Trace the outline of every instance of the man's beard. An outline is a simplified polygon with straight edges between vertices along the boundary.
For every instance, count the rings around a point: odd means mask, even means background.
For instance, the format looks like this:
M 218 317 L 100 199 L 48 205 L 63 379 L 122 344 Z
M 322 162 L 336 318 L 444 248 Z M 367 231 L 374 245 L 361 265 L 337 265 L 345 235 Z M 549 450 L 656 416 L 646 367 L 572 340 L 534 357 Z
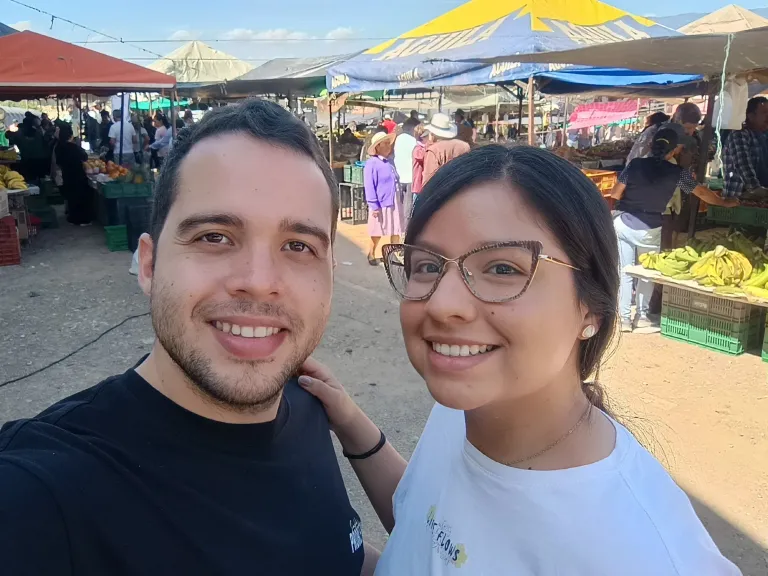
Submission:
M 305 321 L 290 314 L 278 305 L 256 302 L 249 300 L 235 300 L 219 304 L 204 304 L 194 308 L 191 320 L 203 323 L 205 318 L 209 318 L 217 314 L 249 314 L 279 318 L 290 326 L 287 337 L 282 346 L 293 344 L 293 353 L 275 375 L 265 375 L 262 369 L 269 366 L 273 361 L 232 360 L 244 370 L 242 376 L 235 379 L 216 373 L 211 358 L 193 344 L 185 334 L 183 318 L 178 296 L 165 290 L 155 281 L 150 299 L 152 323 L 158 340 L 170 357 L 183 372 L 195 391 L 208 401 L 229 409 L 245 413 L 258 412 L 276 404 L 287 381 L 294 376 L 319 343 L 325 326 L 325 319 L 311 327 L 306 341 L 300 343 L 299 339 L 305 332 Z

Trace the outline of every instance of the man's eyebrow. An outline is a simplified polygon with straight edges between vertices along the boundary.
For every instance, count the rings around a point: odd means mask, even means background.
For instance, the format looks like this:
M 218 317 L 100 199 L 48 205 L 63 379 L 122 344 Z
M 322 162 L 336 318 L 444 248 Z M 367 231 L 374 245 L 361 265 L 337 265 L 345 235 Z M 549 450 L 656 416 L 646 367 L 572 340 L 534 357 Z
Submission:
M 216 225 L 242 229 L 246 226 L 243 221 L 239 216 L 229 213 L 202 213 L 200 214 L 194 214 L 186 218 L 179 223 L 177 227 L 177 234 L 182 236 L 200 226 L 207 225 Z
M 330 245 L 331 243 L 329 234 L 319 226 L 287 218 L 282 220 L 279 227 L 281 232 L 284 233 L 288 232 L 297 234 L 313 236 L 321 242 L 326 250 Z

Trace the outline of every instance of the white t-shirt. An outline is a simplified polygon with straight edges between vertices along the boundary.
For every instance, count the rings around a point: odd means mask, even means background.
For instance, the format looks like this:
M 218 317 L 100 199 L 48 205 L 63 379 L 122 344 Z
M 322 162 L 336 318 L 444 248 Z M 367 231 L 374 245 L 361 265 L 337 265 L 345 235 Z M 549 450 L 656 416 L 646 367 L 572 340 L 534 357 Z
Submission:
M 409 134 L 405 133 L 401 133 L 395 140 L 394 149 L 394 162 L 395 168 L 398 174 L 400 183 L 405 184 L 411 184 L 413 180 L 412 172 L 413 162 L 412 156 L 413 150 L 417 143 L 415 138 Z
M 122 155 L 132 155 L 134 151 L 133 140 L 136 134 L 135 130 L 132 124 L 125 121 L 123 130 L 122 151 Z M 122 122 L 115 122 L 110 128 L 108 136 L 116 141 L 114 151 L 116 157 L 120 152 L 120 134 Z
M 504 466 L 486 457 L 465 440 L 464 413 L 436 405 L 394 497 L 395 526 L 376 569 L 376 576 L 436 576 L 441 575 L 516 576 L 737 576 L 740 570 L 723 557 L 697 517 L 686 495 L 657 461 L 636 440 L 625 428 L 616 423 L 616 449 L 605 459 L 587 466 L 555 471 L 532 471 Z

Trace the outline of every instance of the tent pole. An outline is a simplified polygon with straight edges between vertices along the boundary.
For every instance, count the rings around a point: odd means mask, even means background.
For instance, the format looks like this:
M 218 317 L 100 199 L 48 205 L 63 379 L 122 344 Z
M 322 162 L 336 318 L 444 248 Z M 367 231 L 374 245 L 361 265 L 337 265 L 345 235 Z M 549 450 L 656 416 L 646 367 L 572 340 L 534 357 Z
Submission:
M 499 141 L 499 133 L 500 125 L 499 123 L 500 107 L 499 88 L 496 84 L 496 99 L 495 120 L 494 141 L 497 142 Z M 487 127 L 486 130 L 487 133 Z
M 517 129 L 518 136 L 521 134 L 522 130 L 523 105 L 523 91 L 521 87 L 518 87 L 518 102 L 519 106 L 518 111 L 518 131 Z
M 328 142 L 329 156 L 329 162 L 332 168 L 333 166 L 333 115 L 331 94 L 328 94 L 329 120 L 329 138 Z
M 438 107 L 438 112 L 442 112 L 443 98 L 444 91 L 443 87 L 439 87 Z
M 528 145 L 535 145 L 535 127 L 534 116 L 535 112 L 534 105 L 534 81 L 533 76 L 530 76 L 528 80 Z
M 714 77 L 708 81 L 707 102 L 707 107 L 701 141 L 701 146 L 699 152 L 699 160 L 696 174 L 696 178 L 699 183 L 703 183 L 705 179 L 708 160 L 708 153 L 710 144 L 713 138 L 713 122 L 715 99 L 716 94 L 719 92 L 720 84 L 719 80 Z M 688 237 L 692 239 L 695 235 L 696 220 L 700 203 L 699 198 L 691 194 L 690 199 L 690 210 L 688 226 Z
M 125 93 L 121 93 L 120 100 L 121 111 L 120 128 L 120 134 L 119 149 L 118 164 L 122 166 L 123 156 L 123 140 L 125 120 L 125 112 L 126 114 L 125 105 Z M 130 104 L 130 98 L 129 101 Z

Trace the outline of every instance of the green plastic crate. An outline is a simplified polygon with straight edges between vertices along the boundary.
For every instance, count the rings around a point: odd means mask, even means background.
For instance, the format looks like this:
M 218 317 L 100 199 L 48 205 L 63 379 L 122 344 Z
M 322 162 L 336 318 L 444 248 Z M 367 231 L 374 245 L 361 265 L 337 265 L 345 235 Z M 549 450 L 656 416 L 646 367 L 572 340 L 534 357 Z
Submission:
M 352 180 L 352 170 L 353 166 L 348 164 L 343 167 L 343 181 L 346 182 L 351 182 Z
M 715 206 L 708 206 L 707 218 L 712 221 L 716 222 L 761 227 L 768 227 L 768 209 L 752 207 L 742 206 L 731 208 L 727 208 Z
M 41 208 L 30 209 L 29 213 L 40 219 L 42 228 L 58 228 L 59 224 L 58 215 L 55 209 L 51 206 L 47 205 Z
M 364 185 L 364 166 L 353 165 L 351 168 L 351 183 L 357 184 Z
M 754 314 L 760 314 L 760 309 L 745 302 L 690 290 L 686 288 L 663 285 L 663 302 L 670 306 L 702 314 L 709 315 L 736 322 L 747 320 Z
M 124 182 L 114 181 L 100 184 L 100 190 L 104 198 L 110 199 L 119 198 L 123 197 L 123 188 Z
M 759 311 L 750 315 L 747 319 L 739 321 L 730 320 L 707 314 L 703 314 L 675 307 L 668 304 L 662 304 L 662 312 L 661 331 L 664 336 L 698 345 L 705 348 L 722 352 L 732 355 L 738 355 L 759 344 L 760 325 L 762 321 L 762 316 Z
M 106 242 L 107 246 L 110 251 L 120 251 L 129 250 L 128 242 L 127 225 L 116 225 L 114 226 L 105 226 L 104 228 L 106 236 Z
M 123 183 L 123 197 L 148 197 L 152 196 L 152 183 L 143 183 L 139 184 L 131 183 Z

